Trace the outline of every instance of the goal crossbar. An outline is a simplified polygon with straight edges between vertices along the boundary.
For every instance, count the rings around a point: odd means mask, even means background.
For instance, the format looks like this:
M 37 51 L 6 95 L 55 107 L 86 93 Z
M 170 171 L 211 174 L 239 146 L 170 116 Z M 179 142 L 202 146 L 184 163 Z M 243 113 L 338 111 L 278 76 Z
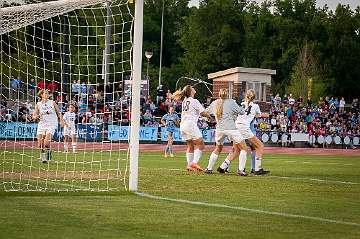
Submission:
M 34 24 L 56 16 L 61 15 L 82 8 L 102 3 L 108 2 L 108 0 L 60 0 L 54 1 L 30 4 L 23 5 L 10 7 L 0 8 L 0 35 L 24 27 L 28 25 Z

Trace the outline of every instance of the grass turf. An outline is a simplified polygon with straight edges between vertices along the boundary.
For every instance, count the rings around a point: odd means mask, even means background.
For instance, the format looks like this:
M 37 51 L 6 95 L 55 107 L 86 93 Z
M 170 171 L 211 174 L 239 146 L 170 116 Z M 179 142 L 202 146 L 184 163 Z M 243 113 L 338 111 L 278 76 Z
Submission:
M 352 222 L 358 225 L 346 225 L 323 221 L 312 220 L 305 218 L 294 218 L 227 208 L 219 208 L 201 205 L 196 205 L 145 198 L 124 191 L 107 193 L 83 192 L 54 193 L 38 192 L 8 192 L 0 191 L 0 238 L 174 238 L 331 238 L 360 238 L 360 159 L 355 157 L 337 157 L 307 156 L 305 151 L 303 155 L 266 155 L 264 166 L 272 171 L 269 177 L 240 177 L 233 175 L 208 175 L 184 171 L 184 153 L 178 153 L 175 159 L 162 159 L 162 153 L 141 153 L 139 164 L 139 191 L 163 197 L 254 209 L 335 220 L 339 222 Z M 91 160 L 109 162 L 109 157 L 99 154 L 92 157 Z M 4 158 L 16 160 L 24 160 L 23 153 Z M 54 154 L 53 166 L 57 160 L 63 162 L 64 154 Z M 208 155 L 204 154 L 201 164 L 205 166 Z M 10 164 L 2 163 L 3 170 L 9 170 Z M 57 169 L 62 169 L 66 165 L 57 164 Z M 235 170 L 236 162 L 231 169 Z

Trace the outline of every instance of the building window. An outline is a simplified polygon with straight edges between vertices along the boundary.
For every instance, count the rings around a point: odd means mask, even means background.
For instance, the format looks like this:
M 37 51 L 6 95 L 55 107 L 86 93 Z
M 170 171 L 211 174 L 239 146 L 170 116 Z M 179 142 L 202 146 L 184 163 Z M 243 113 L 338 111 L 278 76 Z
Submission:
M 259 100 L 261 101 L 265 100 L 263 99 L 264 93 L 263 95 L 264 90 L 263 88 L 263 84 L 262 84 L 259 82 L 247 82 L 247 87 L 246 91 L 247 90 L 251 89 L 255 91 L 256 96 L 255 100 Z

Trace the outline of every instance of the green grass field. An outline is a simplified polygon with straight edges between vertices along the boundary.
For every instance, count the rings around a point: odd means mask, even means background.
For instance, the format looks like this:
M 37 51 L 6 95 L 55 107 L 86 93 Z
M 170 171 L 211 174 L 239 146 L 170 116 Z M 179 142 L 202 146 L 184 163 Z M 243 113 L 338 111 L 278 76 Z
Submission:
M 266 155 L 264 166 L 271 170 L 271 175 L 263 177 L 239 177 L 233 174 L 223 175 L 216 174 L 210 175 L 184 171 L 185 154 L 178 153 L 176 159 L 162 159 L 162 153 L 141 153 L 139 164 L 139 191 L 158 197 L 150 198 L 123 191 L 106 193 L 82 192 L 0 192 L 0 238 L 180 238 L 327 238 L 360 238 L 360 157 L 330 157 L 299 155 Z M 208 154 L 204 154 L 201 165 L 207 164 Z M 54 161 L 61 158 L 64 154 L 54 154 Z M 2 170 L 9 170 L 9 165 L 3 163 Z M 109 157 L 97 156 L 107 162 Z M 235 170 L 236 163 L 233 163 L 231 172 Z M 21 159 L 13 156 L 17 160 Z

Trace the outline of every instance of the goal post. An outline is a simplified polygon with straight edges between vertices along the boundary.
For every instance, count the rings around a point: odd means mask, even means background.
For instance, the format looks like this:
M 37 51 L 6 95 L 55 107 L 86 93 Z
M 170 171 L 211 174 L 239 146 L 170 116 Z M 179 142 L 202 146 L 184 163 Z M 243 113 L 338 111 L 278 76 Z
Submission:
M 32 0 L 30 4 L 26 4 L 0 8 L 0 164 L 0 186 L 7 191 L 110 191 L 123 190 L 138 191 L 139 130 L 140 126 L 140 89 L 142 64 L 143 0 L 66 0 L 48 1 Z M 38 100 L 36 94 L 42 88 L 48 89 L 63 114 L 67 111 L 69 105 L 76 105 L 77 129 L 75 143 L 70 140 L 65 149 L 63 130 L 60 126 L 55 131 L 51 145 L 52 159 L 45 164 L 39 161 L 39 150 L 37 146 L 37 123 L 30 117 Z M 131 80 L 131 94 L 125 92 L 124 82 Z M 72 146 L 76 154 L 68 151 Z
M 139 146 L 140 115 L 140 90 L 141 80 L 142 58 L 143 26 L 143 0 L 135 0 L 135 12 L 134 33 L 133 68 L 132 91 L 131 127 L 130 144 L 130 164 L 129 187 L 129 191 L 137 191 L 138 187 L 138 168 Z

